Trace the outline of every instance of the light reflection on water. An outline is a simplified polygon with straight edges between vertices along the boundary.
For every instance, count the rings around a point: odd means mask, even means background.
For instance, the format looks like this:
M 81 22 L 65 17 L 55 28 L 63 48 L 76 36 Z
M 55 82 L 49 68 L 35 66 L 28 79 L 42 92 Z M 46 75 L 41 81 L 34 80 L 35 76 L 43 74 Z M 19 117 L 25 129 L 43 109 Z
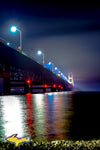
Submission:
M 25 136 L 29 136 L 31 139 L 38 138 L 44 138 L 49 139 L 53 137 L 54 138 L 63 138 L 65 135 L 67 130 L 66 129 L 66 119 L 67 115 L 66 114 L 68 106 L 68 96 L 69 94 L 67 92 L 63 93 L 58 93 L 54 92 L 56 93 L 36 94 L 17 95 L 7 96 L 1 96 L 0 99 L 0 140 L 4 139 L 3 138 L 11 135 L 17 133 L 19 137 Z
M 2 118 L 2 120 L 0 119 L 2 122 L 1 124 L 0 122 L 0 126 L 4 133 L 3 137 L 4 136 L 6 136 L 6 137 L 15 133 L 17 133 L 21 136 L 25 135 L 24 134 L 24 129 L 23 131 L 24 125 L 23 126 L 24 118 L 24 112 L 22 108 L 21 97 L 17 96 L 2 96 L 1 98 L 0 96 L 0 100 L 1 104 L 0 107 L 2 116 L 0 115 Z
M 99 119 L 100 113 L 100 92 L 82 92 L 78 93 L 68 92 L 58 92 L 60 93 L 56 93 L 34 94 L 19 95 L 5 96 L 0 96 L 0 140 L 4 140 L 4 137 L 10 136 L 17 133 L 19 137 L 26 136 L 30 137 L 32 139 L 38 140 L 40 139 L 49 140 L 70 139 L 68 138 L 75 139 L 84 139 L 99 138 L 100 140 L 100 123 Z

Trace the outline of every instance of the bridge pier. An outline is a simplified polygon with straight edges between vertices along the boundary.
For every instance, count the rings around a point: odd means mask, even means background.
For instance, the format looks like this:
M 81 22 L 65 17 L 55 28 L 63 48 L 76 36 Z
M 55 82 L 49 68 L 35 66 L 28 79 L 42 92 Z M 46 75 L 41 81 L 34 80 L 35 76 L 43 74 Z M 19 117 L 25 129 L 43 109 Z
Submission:
M 52 92 L 56 92 L 56 88 L 53 88 L 52 86 L 51 91 Z
M 28 93 L 32 93 L 32 89 L 31 84 L 25 84 L 24 88 L 24 92 L 25 94 Z
M 4 78 L 3 88 L 4 94 L 5 95 L 9 95 L 10 93 L 10 79 L 8 78 Z
M 10 94 L 10 77 L 9 73 L 0 73 L 0 94 L 2 95 L 3 94 L 7 95 Z
M 46 91 L 46 88 L 43 88 L 43 93 L 47 92 Z

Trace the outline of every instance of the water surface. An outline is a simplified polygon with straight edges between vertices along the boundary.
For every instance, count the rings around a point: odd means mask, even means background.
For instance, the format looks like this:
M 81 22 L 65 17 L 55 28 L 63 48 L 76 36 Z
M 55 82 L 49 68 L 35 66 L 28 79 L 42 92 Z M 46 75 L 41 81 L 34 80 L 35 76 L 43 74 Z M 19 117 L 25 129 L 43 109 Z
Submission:
M 99 124 L 100 116 L 100 93 L 87 92 L 85 93 L 62 92 L 56 93 L 57 92 L 53 93 L 37 94 L 15 95 L 5 96 L 0 96 L 0 140 L 3 140 L 5 136 L 6 137 L 10 136 L 17 133 L 19 138 L 20 137 L 27 136 L 31 138 L 32 139 L 44 139 L 48 140 L 71 139 L 95 138 L 99 138 L 100 136 L 100 122 Z

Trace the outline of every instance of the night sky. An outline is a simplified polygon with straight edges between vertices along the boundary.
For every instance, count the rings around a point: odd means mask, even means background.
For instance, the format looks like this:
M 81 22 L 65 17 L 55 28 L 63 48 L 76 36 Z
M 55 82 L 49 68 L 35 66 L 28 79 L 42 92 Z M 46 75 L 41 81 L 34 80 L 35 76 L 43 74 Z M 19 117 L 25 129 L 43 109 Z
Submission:
M 38 49 L 42 50 L 45 54 L 45 63 L 49 62 L 49 61 L 53 62 L 64 75 L 67 76 L 68 72 L 73 72 L 75 83 L 76 86 L 83 90 L 100 90 L 100 5 L 95 2 L 95 5 L 92 1 L 90 4 L 69 3 L 65 3 L 65 1 L 59 2 L 52 1 L 40 2 L 25 1 L 24 3 L 20 2 L 14 2 L 8 1 L 5 3 L 0 1 L 0 37 L 11 43 L 11 47 L 12 46 L 16 48 L 19 46 L 19 33 L 10 33 L 10 25 L 15 25 L 22 31 L 23 45 L 23 51 L 27 53 L 37 60 L 42 62 L 42 58 L 36 55 Z

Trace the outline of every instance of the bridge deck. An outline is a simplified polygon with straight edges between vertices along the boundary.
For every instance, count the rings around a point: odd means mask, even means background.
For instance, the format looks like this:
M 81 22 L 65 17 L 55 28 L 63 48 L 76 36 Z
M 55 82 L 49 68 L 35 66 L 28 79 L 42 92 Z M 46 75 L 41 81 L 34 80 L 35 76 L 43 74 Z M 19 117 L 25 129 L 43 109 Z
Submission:
M 62 85 L 65 90 L 66 88 L 69 84 L 68 82 L 59 77 L 51 71 L 45 67 L 41 64 L 36 61 L 28 56 L 24 52 L 20 52 L 12 48 L 1 42 L 0 43 L 0 64 L 4 64 L 6 67 L 7 69 L 8 67 L 8 72 L 4 72 L 6 73 L 10 72 L 10 67 L 14 67 L 18 70 L 19 69 L 25 72 L 29 72 L 29 76 L 34 75 L 34 84 L 37 81 L 39 81 L 43 83 L 49 84 L 53 85 L 51 84 L 58 84 Z

